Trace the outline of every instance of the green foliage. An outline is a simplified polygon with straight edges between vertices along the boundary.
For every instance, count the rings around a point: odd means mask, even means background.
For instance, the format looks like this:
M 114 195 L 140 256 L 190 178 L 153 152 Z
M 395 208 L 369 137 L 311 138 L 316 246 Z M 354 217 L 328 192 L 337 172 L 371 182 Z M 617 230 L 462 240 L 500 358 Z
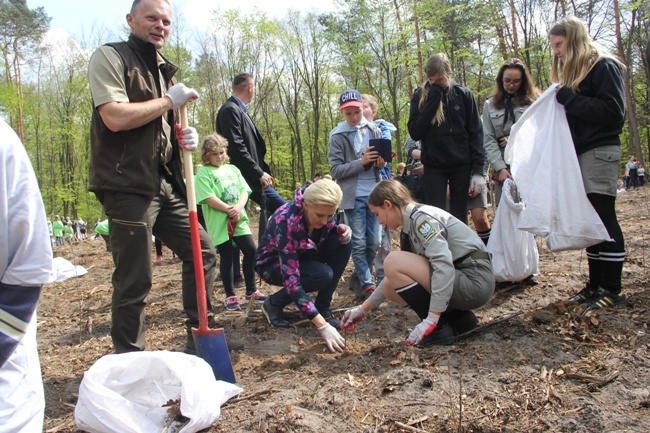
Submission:
M 398 126 L 393 143 L 398 162 L 404 160 L 403 144 L 406 139 L 410 92 L 418 84 L 419 56 L 425 61 L 433 53 L 444 51 L 452 60 L 455 80 L 473 90 L 480 106 L 492 89 L 496 72 L 505 59 L 517 55 L 526 61 L 539 88 L 548 87 L 551 56 L 546 33 L 549 23 L 556 19 L 554 3 L 519 0 L 423 0 L 419 2 L 384 0 L 342 0 L 338 11 L 326 14 L 290 12 L 282 19 L 271 18 L 256 10 L 245 12 L 230 10 L 213 14 L 213 30 L 188 36 L 181 21 L 163 54 L 181 69 L 177 78 L 199 91 L 201 98 L 189 106 L 189 119 L 202 137 L 214 131 L 216 112 L 230 95 L 232 78 L 241 71 L 251 72 L 256 78 L 256 95 L 248 111 L 269 145 L 266 159 L 273 171 L 279 192 L 286 198 L 292 198 L 295 183 L 310 180 L 315 172 L 328 173 L 327 147 L 330 130 L 342 120 L 338 108 L 338 95 L 349 86 L 378 97 L 380 117 Z M 29 83 L 24 83 L 21 97 L 13 80 L 0 80 L 0 111 L 13 116 L 20 105 L 24 108 L 25 143 L 35 168 L 49 213 L 66 213 L 92 221 L 102 213 L 93 193 L 87 193 L 89 126 L 92 107 L 86 75 L 88 52 L 72 42 L 62 55 L 45 46 L 40 37 L 31 39 L 33 60 Z M 639 128 L 645 154 L 650 145 L 649 78 L 643 67 L 643 50 L 650 34 L 648 2 L 632 1 L 622 4 L 623 42 L 631 47 L 628 63 Z M 582 0 L 570 6 L 593 22 L 593 35 L 607 46 L 612 47 L 612 8 L 605 0 Z M 0 1 L 0 43 L 4 43 L 2 66 L 11 65 L 6 35 L 19 35 L 17 23 L 7 19 L 13 7 L 26 8 L 25 1 Z M 19 23 L 33 21 L 35 30 L 46 28 L 50 20 L 40 7 Z M 627 127 L 622 138 L 626 153 L 631 132 Z M 93 49 L 100 43 L 80 40 L 79 45 Z M 416 17 L 419 23 L 419 34 L 415 28 Z M 632 13 L 637 17 L 632 27 Z

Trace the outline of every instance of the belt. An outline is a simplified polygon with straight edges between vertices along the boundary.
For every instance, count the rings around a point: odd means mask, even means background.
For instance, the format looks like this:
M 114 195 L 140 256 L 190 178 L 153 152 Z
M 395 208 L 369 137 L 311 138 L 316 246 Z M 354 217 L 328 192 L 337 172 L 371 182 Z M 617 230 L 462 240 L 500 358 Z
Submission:
M 453 262 L 455 266 L 461 263 L 470 258 L 475 260 L 486 259 L 490 259 L 491 257 L 490 253 L 489 253 L 485 251 L 474 251 L 458 259 Z

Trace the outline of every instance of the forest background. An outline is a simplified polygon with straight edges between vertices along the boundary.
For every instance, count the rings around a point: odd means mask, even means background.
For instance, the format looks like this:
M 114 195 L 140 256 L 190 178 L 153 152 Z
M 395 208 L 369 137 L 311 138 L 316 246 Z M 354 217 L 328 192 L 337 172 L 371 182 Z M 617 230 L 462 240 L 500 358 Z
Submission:
M 445 52 L 453 63 L 454 79 L 474 92 L 480 110 L 492 90 L 497 69 L 507 58 L 518 57 L 526 62 L 538 87 L 543 90 L 549 86 L 552 55 L 547 38 L 548 28 L 562 16 L 573 14 L 585 21 L 593 38 L 621 58 L 627 66 L 626 91 L 628 114 L 622 140 L 623 164 L 630 153 L 646 162 L 650 151 L 650 75 L 646 48 L 650 35 L 650 2 L 626 0 L 333 0 L 340 6 L 335 13 L 287 11 L 283 18 L 272 18 L 256 9 L 244 14 L 234 9 L 213 13 L 211 30 L 195 30 L 191 19 L 173 6 L 172 34 L 162 54 L 181 68 L 176 78 L 200 92 L 201 98 L 189 106 L 190 124 L 196 127 L 201 137 L 213 132 L 217 110 L 230 95 L 232 77 L 243 70 L 256 76 L 256 96 L 248 111 L 269 145 L 267 159 L 282 195 L 290 197 L 294 184 L 311 178 L 315 172 L 328 173 L 327 146 L 330 131 L 341 119 L 338 109 L 338 96 L 346 87 L 375 95 L 380 103 L 378 116 L 398 126 L 392 140 L 397 162 L 405 160 L 403 144 L 406 139 L 409 102 L 414 89 L 423 81 L 423 63 L 435 52 Z M 0 0 L 0 65 L 4 73 L 0 79 L 0 113 L 19 134 L 29 154 L 38 179 L 48 215 L 60 214 L 89 221 L 102 217 L 102 209 L 92 193 L 88 193 L 89 138 L 92 103 L 86 74 L 90 55 L 100 44 L 125 39 L 129 32 L 126 21 L 121 29 L 92 29 L 84 36 L 71 36 L 63 42 L 48 37 L 50 18 L 45 7 L 30 9 L 24 0 Z

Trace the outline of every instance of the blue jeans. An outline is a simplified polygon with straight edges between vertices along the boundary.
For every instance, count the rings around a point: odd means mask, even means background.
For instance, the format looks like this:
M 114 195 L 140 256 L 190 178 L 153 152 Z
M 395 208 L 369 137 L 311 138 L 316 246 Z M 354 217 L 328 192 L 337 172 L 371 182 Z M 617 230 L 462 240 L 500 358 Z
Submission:
M 330 309 L 332 298 L 337 286 L 349 260 L 351 249 L 350 244 L 339 244 L 337 230 L 333 230 L 322 245 L 318 246 L 318 251 L 315 255 L 309 254 L 302 255 L 299 260 L 300 274 L 300 282 L 306 293 L 318 292 L 314 303 L 317 310 L 322 313 Z M 270 296 L 271 305 L 282 308 L 294 301 L 284 288 Z M 283 275 L 276 269 L 272 274 L 270 284 L 283 286 Z
M 255 191 L 251 193 L 250 198 L 261 206 L 265 205 L 265 210 L 268 211 L 267 217 L 269 217 L 281 206 L 286 203 L 286 202 L 274 188 L 269 186 L 264 191 L 264 199 L 262 199 L 261 191 Z
M 367 197 L 355 197 L 355 209 L 346 209 L 345 212 L 347 222 L 352 230 L 352 259 L 354 264 L 355 272 L 360 281 L 362 289 L 374 284 L 371 273 L 373 261 L 378 251 L 380 240 L 380 233 L 378 221 L 376 217 L 370 210 L 367 204 Z

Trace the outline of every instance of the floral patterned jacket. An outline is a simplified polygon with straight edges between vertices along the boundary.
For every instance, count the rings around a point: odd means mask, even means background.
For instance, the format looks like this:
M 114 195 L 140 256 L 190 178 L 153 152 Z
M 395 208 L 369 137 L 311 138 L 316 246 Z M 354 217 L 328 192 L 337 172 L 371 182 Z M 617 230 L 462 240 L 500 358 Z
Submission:
M 277 279 L 274 275 L 281 275 L 282 284 L 295 303 L 303 317 L 310 319 L 316 317 L 319 313 L 301 284 L 300 267 L 299 261 L 301 257 L 317 252 L 319 247 L 327 238 L 331 231 L 337 230 L 334 219 L 318 230 L 314 230 L 309 233 L 304 220 L 302 192 L 298 191 L 293 200 L 278 208 L 269 221 L 264 234 L 260 241 L 255 257 L 255 270 L 265 281 L 271 284 L 277 284 Z

